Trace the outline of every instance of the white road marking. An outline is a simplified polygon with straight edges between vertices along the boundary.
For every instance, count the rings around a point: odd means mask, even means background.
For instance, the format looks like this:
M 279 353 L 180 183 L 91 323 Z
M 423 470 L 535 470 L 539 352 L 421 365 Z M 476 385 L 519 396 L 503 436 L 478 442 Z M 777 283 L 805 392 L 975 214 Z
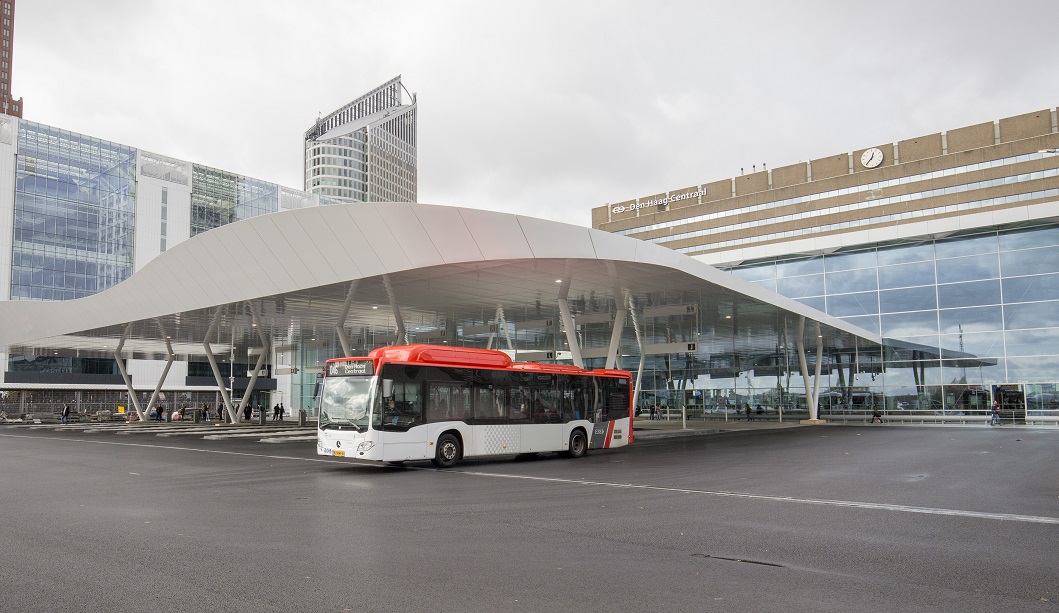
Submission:
M 549 483 L 655 491 L 758 500 L 900 512 L 1054 525 L 1059 525 L 1059 517 L 1054 517 L 984 512 L 880 503 L 792 497 L 668 487 L 639 484 L 541 477 L 449 469 L 438 472 L 494 478 L 517 479 Z M 96 444 L 196 452 L 280 460 L 353 465 L 366 463 L 348 459 L 334 459 L 325 457 L 309 458 L 216 450 L 197 449 L 190 447 L 77 439 L 61 437 L 0 434 L 0 437 L 56 440 Z M 438 470 L 433 468 L 409 466 L 413 470 Z
M 777 496 L 731 492 L 703 490 L 624 483 L 604 482 L 479 472 L 450 470 L 456 473 L 487 477 L 518 479 L 593 486 L 656 491 L 782 502 L 891 511 L 1006 521 L 1059 525 L 1059 517 L 1053 517 L 970 511 L 965 510 L 923 507 L 893 504 Z

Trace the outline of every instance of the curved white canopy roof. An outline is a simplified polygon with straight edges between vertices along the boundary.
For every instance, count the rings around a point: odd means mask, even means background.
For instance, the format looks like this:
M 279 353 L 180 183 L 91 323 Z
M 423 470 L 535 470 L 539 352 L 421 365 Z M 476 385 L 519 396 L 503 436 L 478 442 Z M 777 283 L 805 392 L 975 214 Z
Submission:
M 118 286 L 86 298 L 63 302 L 12 301 L 0 304 L 0 346 L 15 354 L 48 354 L 111 357 L 118 340 L 128 331 L 123 353 L 126 357 L 163 357 L 167 335 L 178 357 L 203 354 L 203 340 L 216 314 L 218 323 L 212 344 L 234 344 L 237 352 L 261 345 L 249 312 L 253 311 L 274 344 L 296 343 L 332 333 L 354 285 L 346 328 L 355 336 L 393 323 L 392 295 L 409 330 L 438 328 L 440 320 L 487 324 L 500 306 L 511 323 L 553 316 L 561 280 L 568 285 L 570 300 L 591 296 L 593 306 L 621 303 L 630 294 L 639 304 L 680 302 L 681 295 L 709 298 L 700 308 L 700 329 L 730 325 L 733 313 L 739 326 L 776 326 L 800 316 L 821 322 L 826 347 L 878 344 L 877 336 L 664 247 L 593 229 L 522 216 L 474 209 L 407 203 L 367 203 L 308 208 L 265 215 L 217 228 L 172 247 Z

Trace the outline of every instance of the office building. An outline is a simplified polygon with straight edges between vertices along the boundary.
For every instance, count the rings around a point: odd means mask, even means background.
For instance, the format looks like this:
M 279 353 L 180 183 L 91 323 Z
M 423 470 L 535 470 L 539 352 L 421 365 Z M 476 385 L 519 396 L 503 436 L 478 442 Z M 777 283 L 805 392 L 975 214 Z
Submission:
M 407 92 L 398 76 L 318 120 L 304 135 L 305 148 L 304 167 L 305 191 L 347 202 L 415 202 L 417 198 L 417 132 L 415 95 Z M 411 102 L 403 104 L 403 94 L 409 96 Z
M 13 52 L 13 43 L 15 12 L 15 0 L 1 0 L 0 5 L 0 17 L 2 25 L 0 29 L 0 113 L 17 117 L 23 117 L 23 98 L 14 98 L 12 92 Z
M 880 406 L 889 411 L 931 411 L 939 413 L 983 411 L 993 397 L 1005 404 L 1005 414 L 1017 417 L 1059 409 L 1059 154 L 1059 125 L 1054 108 L 874 146 L 771 169 L 752 167 L 754 172 L 593 208 L 593 227 L 666 246 L 882 336 L 882 351 L 822 355 L 830 396 L 838 414 L 853 405 Z M 755 368 L 753 355 L 727 377 L 702 376 L 697 381 L 721 396 L 738 389 L 760 390 L 783 385 L 781 371 Z M 787 359 L 782 348 L 774 349 L 780 360 Z

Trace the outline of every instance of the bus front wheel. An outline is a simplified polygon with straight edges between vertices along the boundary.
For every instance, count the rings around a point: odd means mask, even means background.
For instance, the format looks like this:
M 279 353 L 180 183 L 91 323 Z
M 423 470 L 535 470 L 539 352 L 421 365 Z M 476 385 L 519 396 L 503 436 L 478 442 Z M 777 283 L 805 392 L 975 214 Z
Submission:
M 456 465 L 460 459 L 461 455 L 461 446 L 458 438 L 451 434 L 443 434 L 437 441 L 436 455 L 432 461 L 434 465 L 440 468 L 450 468 Z
M 571 458 L 579 458 L 586 455 L 588 449 L 586 436 L 583 430 L 576 430 L 571 433 L 568 450 L 565 455 Z

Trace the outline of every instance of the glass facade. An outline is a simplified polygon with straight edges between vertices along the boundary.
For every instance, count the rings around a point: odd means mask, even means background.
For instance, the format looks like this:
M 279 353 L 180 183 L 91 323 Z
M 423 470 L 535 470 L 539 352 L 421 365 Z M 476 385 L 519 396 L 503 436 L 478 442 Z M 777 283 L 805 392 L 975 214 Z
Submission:
M 15 183 L 11 291 L 12 300 L 68 300 L 84 297 L 109 288 L 129 277 L 133 272 L 136 187 L 136 150 L 130 147 L 26 121 L 20 121 Z
M 980 230 L 935 240 L 896 245 L 859 246 L 854 250 L 813 257 L 744 263 L 729 272 L 883 336 L 883 352 L 874 357 L 880 368 L 868 369 L 869 379 L 858 381 L 856 391 L 870 396 L 890 410 L 931 410 L 952 411 L 985 410 L 988 397 L 1015 387 L 1024 395 L 1027 411 L 1035 409 L 1056 412 L 1055 390 L 1059 376 L 1059 225 L 1043 224 L 1036 227 Z M 841 388 L 835 398 L 850 398 L 853 378 L 863 378 L 862 368 L 841 368 L 842 358 L 863 360 L 865 356 L 828 356 L 829 385 Z
M 279 185 L 200 165 L 193 165 L 192 174 L 191 215 L 191 236 L 237 221 L 279 211 Z

